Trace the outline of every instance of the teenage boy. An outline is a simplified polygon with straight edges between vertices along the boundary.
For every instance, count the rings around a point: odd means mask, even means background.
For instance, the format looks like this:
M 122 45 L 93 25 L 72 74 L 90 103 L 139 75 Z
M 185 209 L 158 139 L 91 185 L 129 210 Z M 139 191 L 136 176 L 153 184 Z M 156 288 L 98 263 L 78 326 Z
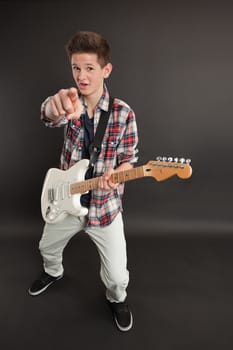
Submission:
M 98 177 L 98 188 L 81 196 L 81 204 L 88 209 L 88 214 L 84 216 L 69 215 L 64 219 L 56 223 L 45 223 L 42 236 L 39 243 L 39 248 L 43 261 L 43 273 L 32 285 L 29 290 L 29 294 L 35 296 L 43 292 L 52 284 L 63 277 L 64 271 L 62 262 L 63 258 L 63 250 L 71 238 L 77 233 L 84 230 L 95 244 L 100 255 L 100 276 L 106 288 L 106 297 L 112 310 L 117 327 L 122 331 L 127 331 L 132 327 L 133 317 L 126 299 L 127 295 L 126 289 L 129 281 L 129 272 L 127 268 L 127 254 L 122 215 L 122 197 L 124 190 L 124 183 L 114 184 L 110 178 L 113 172 L 131 169 L 137 160 L 137 150 L 138 136 L 134 111 L 127 104 L 118 98 L 114 98 L 109 120 L 105 132 L 101 149 L 92 171 L 87 171 L 86 177 Z M 113 67 L 110 61 L 110 48 L 108 43 L 100 34 L 92 32 L 78 32 L 67 42 L 66 49 L 71 65 L 72 73 L 76 86 L 60 90 L 54 95 L 46 99 L 41 105 L 41 118 L 47 127 L 55 127 L 66 126 L 65 138 L 61 156 L 61 169 L 66 170 L 82 159 L 90 159 L 90 149 L 102 111 L 107 111 L 109 107 L 110 96 L 104 80 L 110 76 Z

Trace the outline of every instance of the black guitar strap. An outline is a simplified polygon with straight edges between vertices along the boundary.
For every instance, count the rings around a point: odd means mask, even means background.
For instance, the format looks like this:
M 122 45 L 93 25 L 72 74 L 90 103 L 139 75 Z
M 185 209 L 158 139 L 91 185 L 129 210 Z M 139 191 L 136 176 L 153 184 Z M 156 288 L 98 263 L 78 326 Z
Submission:
M 90 160 L 89 167 L 94 167 L 94 165 L 101 150 L 101 146 L 104 135 L 109 118 L 112 108 L 114 99 L 110 96 L 109 102 L 109 106 L 108 111 L 102 111 L 100 117 L 99 121 L 93 141 L 89 147 L 90 156 Z

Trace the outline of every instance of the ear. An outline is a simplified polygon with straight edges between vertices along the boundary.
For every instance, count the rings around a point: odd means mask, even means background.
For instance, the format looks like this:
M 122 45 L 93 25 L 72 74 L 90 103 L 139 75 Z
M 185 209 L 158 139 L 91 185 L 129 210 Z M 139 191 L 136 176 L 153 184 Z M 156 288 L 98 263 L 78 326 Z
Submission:
M 112 71 L 113 67 L 111 63 L 109 63 L 103 68 L 104 72 L 104 77 L 105 79 L 109 77 Z

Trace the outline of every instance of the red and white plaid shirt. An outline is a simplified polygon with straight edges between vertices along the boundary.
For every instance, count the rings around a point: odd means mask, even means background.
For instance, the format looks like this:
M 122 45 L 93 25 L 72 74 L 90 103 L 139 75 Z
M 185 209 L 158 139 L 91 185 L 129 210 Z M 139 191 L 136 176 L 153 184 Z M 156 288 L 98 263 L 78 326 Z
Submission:
M 101 150 L 94 167 L 94 177 L 101 176 L 110 167 L 116 168 L 121 164 L 125 162 L 136 163 L 138 159 L 136 155 L 138 151 L 137 149 L 138 139 L 137 126 L 134 112 L 126 103 L 119 99 L 114 98 L 113 106 L 103 140 Z M 88 226 L 105 226 L 111 223 L 116 216 L 122 209 L 122 198 L 124 190 L 124 185 L 122 182 L 116 189 L 110 192 L 99 190 L 92 190 L 90 205 L 88 213 Z M 47 127 L 58 127 L 67 125 L 64 142 L 61 155 L 61 169 L 66 170 L 82 159 L 82 148 L 84 144 L 84 132 L 80 120 L 73 120 L 69 122 L 64 118 L 56 123 L 46 118 L 43 113 L 46 100 L 42 105 L 42 109 L 41 118 Z M 104 92 L 94 112 L 94 135 L 96 131 L 102 109 L 107 112 L 109 104 L 109 92 L 104 84 Z

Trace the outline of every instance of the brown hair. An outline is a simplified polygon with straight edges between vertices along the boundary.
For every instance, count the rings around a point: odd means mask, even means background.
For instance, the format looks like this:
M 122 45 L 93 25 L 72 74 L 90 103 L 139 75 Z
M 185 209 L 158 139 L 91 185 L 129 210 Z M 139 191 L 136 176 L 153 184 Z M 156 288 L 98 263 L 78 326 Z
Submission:
M 108 63 L 110 62 L 110 47 L 106 40 L 99 34 L 94 32 L 84 31 L 80 31 L 75 34 L 68 42 L 65 47 L 70 60 L 72 54 L 79 53 L 96 53 L 98 58 L 99 64 L 103 67 Z

